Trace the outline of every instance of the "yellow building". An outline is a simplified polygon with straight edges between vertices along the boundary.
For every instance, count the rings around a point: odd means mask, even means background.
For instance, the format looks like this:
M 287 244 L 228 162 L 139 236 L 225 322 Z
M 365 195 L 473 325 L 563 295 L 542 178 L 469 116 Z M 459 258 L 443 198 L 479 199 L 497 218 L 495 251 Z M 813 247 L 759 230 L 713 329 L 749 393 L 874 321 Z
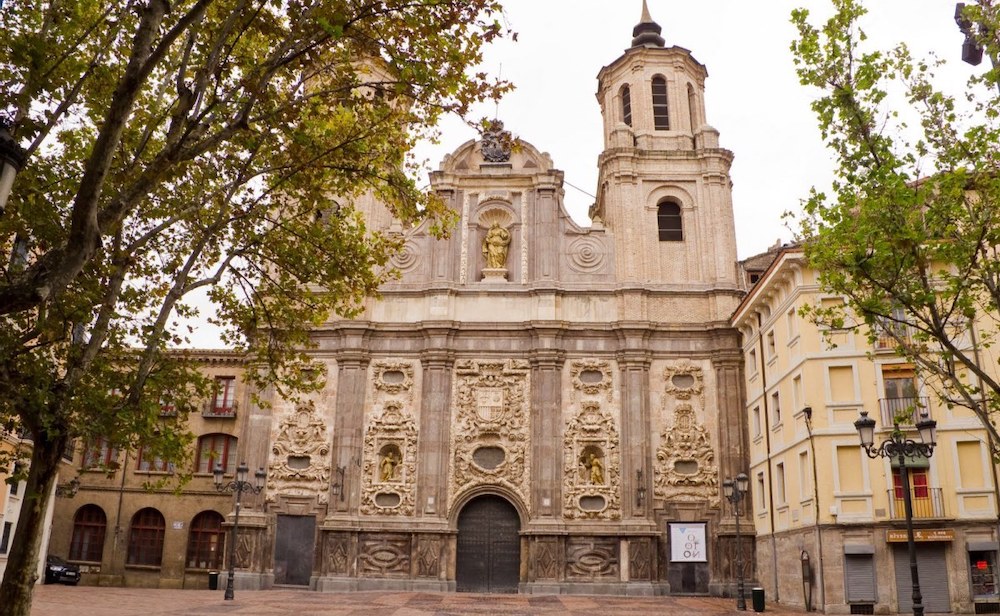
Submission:
M 215 395 L 200 402 L 199 410 L 189 415 L 188 426 L 195 438 L 190 469 L 181 469 L 133 450 L 119 451 L 103 441 L 77 444 L 60 475 L 80 482 L 70 490 L 57 490 L 49 552 L 80 565 L 84 585 L 115 585 L 170 588 L 207 588 L 210 571 L 226 567 L 225 548 L 232 521 L 233 493 L 216 491 L 212 472 L 215 462 L 223 465 L 226 481 L 232 480 L 238 464 L 248 455 L 241 442 L 252 427 L 248 422 L 249 391 L 243 381 L 244 363 L 242 356 L 228 351 L 197 351 L 197 357 L 204 373 L 215 379 Z M 240 520 L 240 528 L 250 527 L 252 510 L 260 507 L 259 496 L 246 493 L 241 501 L 246 509 Z M 193 473 L 191 481 L 177 494 L 171 476 L 183 470 Z M 245 554 L 237 549 L 237 562 L 244 567 Z M 176 412 L 172 406 L 164 406 L 161 411 L 166 416 Z M 149 485 L 165 479 L 167 484 L 150 490 Z
M 875 446 L 890 437 L 895 417 L 907 438 L 917 440 L 915 409 L 926 409 L 937 424 L 937 441 L 931 458 L 907 458 L 920 583 L 926 612 L 997 613 L 997 471 L 991 460 L 987 433 L 970 410 L 943 405 L 933 391 L 895 351 L 889 339 L 879 339 L 872 349 L 863 330 L 828 332 L 798 313 L 803 306 L 839 303 L 841 298 L 823 293 L 800 247 L 775 248 L 769 258 L 754 258 L 745 268 L 749 280 L 756 282 L 734 314 L 733 325 L 741 331 L 745 363 L 746 417 L 749 438 L 750 520 L 756 533 L 756 578 L 770 600 L 838 614 L 906 613 L 913 604 L 902 484 L 898 461 L 866 455 L 854 424 L 863 410 L 876 421 Z M 997 361 L 984 356 L 984 365 L 996 371 Z M 976 337 L 970 334 L 963 343 L 972 346 Z
M 31 453 L 32 442 L 16 432 L 0 429 L 0 493 L 0 579 L 2 579 L 7 566 L 8 556 L 20 516 L 21 506 L 26 496 L 26 484 L 23 480 L 14 482 L 11 478 L 22 463 L 26 465 Z M 43 567 L 48 548 L 50 523 L 53 513 L 51 505 L 47 511 L 48 520 L 44 526 L 45 529 L 40 548 L 40 556 L 37 571 L 39 582 L 43 579 Z

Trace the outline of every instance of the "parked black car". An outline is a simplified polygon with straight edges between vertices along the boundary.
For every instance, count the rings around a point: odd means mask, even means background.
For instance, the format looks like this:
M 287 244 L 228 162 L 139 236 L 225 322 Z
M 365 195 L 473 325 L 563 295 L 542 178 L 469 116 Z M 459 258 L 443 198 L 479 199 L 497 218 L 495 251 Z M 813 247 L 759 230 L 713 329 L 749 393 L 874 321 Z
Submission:
M 46 560 L 45 575 L 44 583 L 48 584 L 53 583 L 61 583 L 73 585 L 77 585 L 81 577 L 79 565 L 69 563 L 57 556 L 49 555 Z

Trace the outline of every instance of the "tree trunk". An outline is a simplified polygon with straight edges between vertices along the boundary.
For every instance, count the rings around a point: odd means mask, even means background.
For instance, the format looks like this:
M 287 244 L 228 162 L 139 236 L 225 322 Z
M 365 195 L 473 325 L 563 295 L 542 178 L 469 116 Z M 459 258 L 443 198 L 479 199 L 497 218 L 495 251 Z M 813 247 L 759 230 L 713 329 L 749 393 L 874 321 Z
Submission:
M 5 616 L 30 616 L 33 589 L 37 576 L 37 570 L 49 496 L 58 473 L 60 460 L 67 442 L 64 431 L 53 439 L 47 433 L 35 434 L 29 471 L 20 514 L 8 557 L 8 562 L 0 589 L 0 605 Z

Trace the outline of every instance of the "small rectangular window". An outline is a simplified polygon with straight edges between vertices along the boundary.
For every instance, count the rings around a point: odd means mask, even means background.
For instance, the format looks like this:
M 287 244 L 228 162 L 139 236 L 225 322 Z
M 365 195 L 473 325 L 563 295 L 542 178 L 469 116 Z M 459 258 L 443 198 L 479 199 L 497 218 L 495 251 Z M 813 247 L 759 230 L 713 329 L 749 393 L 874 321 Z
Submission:
M 753 409 L 753 420 L 754 436 L 761 436 L 761 416 L 760 407 L 758 406 Z
M 4 522 L 3 527 L 2 536 L 0 536 L 0 554 L 5 554 L 8 552 L 9 542 L 11 536 L 13 525 L 11 522 Z
M 757 491 L 756 489 L 758 509 L 762 511 L 766 510 L 765 487 L 764 476 L 763 472 L 757 473 Z
M 776 463 L 776 470 L 775 486 L 776 494 L 776 501 L 778 505 L 782 505 L 786 504 L 785 481 L 785 469 L 783 463 Z
M 748 352 L 747 368 L 750 375 L 752 376 L 756 375 L 758 371 L 757 358 L 757 354 L 755 349 L 753 349 Z
M 998 584 L 996 562 L 996 551 L 975 551 L 969 550 L 969 558 L 973 596 L 977 598 L 998 597 Z
M 653 77 L 652 84 L 652 93 L 654 128 L 657 130 L 670 130 L 669 119 L 667 89 L 666 80 L 662 77 Z
M 775 335 L 773 331 L 767 333 L 766 339 L 767 345 L 767 358 L 770 359 L 775 357 L 776 353 Z
M 778 392 L 774 392 L 771 396 L 772 410 L 771 408 L 772 418 L 772 423 L 774 427 L 781 423 L 781 419 L 780 398 Z
M 14 467 L 13 476 L 14 478 L 10 484 L 10 495 L 17 495 L 19 492 L 21 482 L 20 479 L 17 479 L 23 471 L 23 465 L 20 463 L 16 463 Z

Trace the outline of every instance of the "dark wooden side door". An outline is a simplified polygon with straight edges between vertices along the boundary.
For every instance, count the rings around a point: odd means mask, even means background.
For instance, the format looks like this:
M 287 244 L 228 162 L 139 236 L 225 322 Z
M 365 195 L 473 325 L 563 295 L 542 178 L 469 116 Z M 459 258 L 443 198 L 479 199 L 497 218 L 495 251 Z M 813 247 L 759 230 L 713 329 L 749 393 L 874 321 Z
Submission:
M 274 572 L 276 584 L 297 585 L 309 585 L 313 567 L 314 555 L 316 519 L 311 516 L 277 515 L 276 537 L 274 555 Z
M 516 509 L 504 498 L 492 494 L 475 498 L 469 502 L 459 515 L 456 566 L 456 587 L 459 592 L 516 593 L 520 579 L 520 523 Z

